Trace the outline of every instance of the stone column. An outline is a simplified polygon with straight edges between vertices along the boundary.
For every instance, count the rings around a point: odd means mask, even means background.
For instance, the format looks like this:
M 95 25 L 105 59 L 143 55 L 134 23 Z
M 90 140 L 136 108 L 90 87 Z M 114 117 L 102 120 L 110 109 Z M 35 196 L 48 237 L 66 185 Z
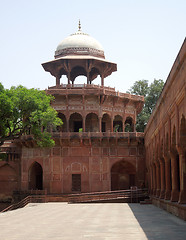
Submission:
M 156 167 L 154 163 L 153 165 L 153 195 L 156 195 L 156 184 L 157 186 L 156 181 Z
M 156 193 L 156 197 L 159 197 L 160 195 L 160 167 L 158 162 L 156 162 L 156 178 L 157 186 Z
M 67 132 L 69 132 L 69 120 L 70 120 L 68 116 L 67 123 Z
M 153 194 L 153 170 L 151 166 L 149 168 L 149 173 L 150 177 L 149 175 L 150 179 L 150 188 L 149 193 L 152 194 Z
M 179 199 L 179 203 L 184 204 L 182 203 L 186 203 L 186 153 L 183 149 L 179 149 L 179 154 L 180 170 L 180 190 Z
M 99 132 L 102 132 L 102 119 L 103 118 L 99 117 Z
M 113 132 L 113 122 L 114 118 L 112 116 L 111 118 L 111 132 Z
M 88 70 L 87 73 L 87 84 L 90 84 L 90 75 Z
M 165 198 L 166 200 L 170 200 L 171 194 L 171 173 L 170 175 L 171 171 L 171 163 L 170 158 L 166 157 L 165 160 L 165 185 L 166 183 L 165 192 Z
M 162 198 L 163 199 L 165 195 L 165 166 L 164 159 L 161 159 L 160 162 L 160 169 L 161 181 L 161 185 L 160 198 Z
M 134 132 L 136 132 L 136 123 L 135 121 L 133 128 Z
M 70 83 L 70 70 L 67 75 L 68 83 L 69 85 Z
M 60 76 L 57 76 L 56 79 L 56 86 L 59 86 L 60 84 Z
M 87 131 L 86 130 L 85 122 L 86 120 L 84 115 L 83 118 L 83 132 Z
M 122 124 L 123 131 L 121 132 L 125 132 L 125 121 L 123 119 Z
M 172 181 L 172 185 L 171 200 L 173 202 L 178 201 L 179 197 L 178 182 L 178 165 L 176 159 L 176 155 L 172 154 L 171 155 L 171 165 Z
M 104 86 L 104 77 L 105 76 L 101 75 L 101 86 Z

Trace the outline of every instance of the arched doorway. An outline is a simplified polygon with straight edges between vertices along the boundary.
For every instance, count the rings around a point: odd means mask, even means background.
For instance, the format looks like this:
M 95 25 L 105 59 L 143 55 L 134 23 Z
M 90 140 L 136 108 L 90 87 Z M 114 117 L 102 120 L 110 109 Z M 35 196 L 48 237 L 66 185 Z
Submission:
M 113 124 L 113 128 L 114 132 L 123 132 L 123 119 L 120 115 L 116 115 L 114 118 Z
M 117 190 L 124 190 L 128 189 L 132 186 L 135 186 L 135 177 L 136 171 L 134 166 L 130 163 L 123 160 L 114 164 L 111 169 L 111 189 L 112 191 Z
M 29 187 L 30 191 L 32 189 L 37 190 L 35 189 L 42 190 L 43 188 L 43 171 L 42 167 L 39 163 L 35 162 L 31 165 L 31 166 L 29 170 Z
M 106 132 L 111 131 L 111 119 L 109 115 L 105 113 L 102 118 L 102 132 Z
M 78 113 L 74 113 L 70 115 L 69 124 L 69 128 L 70 132 L 80 132 L 83 127 L 83 120 L 82 116 Z
M 58 132 L 62 131 L 63 132 L 67 132 L 67 122 L 66 117 L 63 113 L 59 112 L 58 115 L 58 116 L 62 121 L 63 122 L 62 126 L 58 127 L 60 126 L 57 127 Z
M 86 128 L 86 132 L 99 132 L 99 123 L 98 116 L 94 113 L 90 113 L 88 114 L 87 114 L 85 122 Z
M 125 121 L 125 132 L 134 132 L 134 128 L 133 119 L 131 117 L 127 117 Z

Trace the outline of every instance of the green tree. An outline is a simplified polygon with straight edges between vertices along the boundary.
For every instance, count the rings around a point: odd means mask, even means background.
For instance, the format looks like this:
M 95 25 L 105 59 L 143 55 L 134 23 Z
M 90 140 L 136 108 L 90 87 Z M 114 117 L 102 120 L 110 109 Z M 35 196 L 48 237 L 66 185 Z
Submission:
M 49 95 L 46 95 L 45 91 L 41 91 L 36 89 L 28 89 L 22 86 L 15 87 L 11 87 L 11 89 L 4 89 L 3 85 L 0 82 L 0 146 L 7 140 L 12 140 L 20 138 L 23 134 L 31 134 L 33 138 L 40 147 L 49 147 L 54 145 L 54 141 L 51 137 L 51 133 L 47 130 L 57 128 L 55 127 L 62 125 L 61 119 L 57 117 L 57 112 L 50 106 L 53 97 Z
M 136 81 L 132 87 L 130 88 L 128 92 L 132 94 L 141 95 L 143 95 L 145 99 L 144 107 L 143 108 L 141 112 L 141 113 L 138 114 L 136 124 L 136 130 L 139 132 L 144 132 L 145 127 L 153 110 L 160 95 L 163 88 L 164 84 L 163 80 L 159 79 L 159 80 L 154 79 L 154 80 L 149 86 L 148 80 L 142 80 Z
M 149 88 L 148 85 L 148 80 L 138 80 L 140 81 L 136 81 L 132 87 L 130 88 L 128 92 L 132 94 L 138 95 L 142 95 L 142 96 L 146 97 L 146 96 L 148 93 Z

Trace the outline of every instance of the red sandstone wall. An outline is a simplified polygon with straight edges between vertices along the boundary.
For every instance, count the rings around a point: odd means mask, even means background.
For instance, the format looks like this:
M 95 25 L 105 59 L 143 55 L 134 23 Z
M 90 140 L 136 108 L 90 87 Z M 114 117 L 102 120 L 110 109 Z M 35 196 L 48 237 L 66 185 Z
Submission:
M 145 169 L 144 164 L 144 150 L 142 145 L 138 145 L 136 142 L 129 145 L 125 142 L 120 141 L 116 144 L 107 140 L 102 142 L 96 141 L 85 141 L 82 143 L 78 140 L 73 140 L 69 141 L 64 141 L 62 145 L 58 145 L 50 150 L 44 150 L 36 148 L 23 148 L 22 155 L 22 183 L 21 190 L 28 190 L 29 174 L 29 169 L 33 162 L 36 161 L 43 167 L 43 188 L 48 190 L 51 193 L 70 193 L 72 189 L 72 174 L 81 174 L 81 192 L 90 192 L 111 190 L 111 168 L 115 162 L 123 160 L 133 165 L 136 170 L 136 185 L 140 186 L 142 182 L 144 182 Z
M 14 190 L 19 190 L 20 185 L 19 168 L 18 163 L 12 162 L 7 163 L 6 161 L 1 161 L 0 164 L 0 201 L 3 196 L 11 196 Z

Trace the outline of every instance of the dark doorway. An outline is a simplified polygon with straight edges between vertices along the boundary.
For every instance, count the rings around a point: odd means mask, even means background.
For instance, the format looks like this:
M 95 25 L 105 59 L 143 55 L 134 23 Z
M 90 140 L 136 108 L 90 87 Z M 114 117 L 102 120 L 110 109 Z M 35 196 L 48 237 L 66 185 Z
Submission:
M 114 164 L 111 169 L 111 189 L 112 191 L 117 190 L 123 190 L 130 189 L 131 186 L 135 186 L 136 185 L 135 180 L 135 167 L 131 164 L 125 161 L 121 161 Z
M 106 122 L 102 122 L 102 132 L 106 132 Z
M 30 191 L 32 189 L 37 190 L 35 189 L 42 190 L 43 188 L 43 171 L 41 165 L 39 163 L 35 162 L 36 163 L 33 163 L 29 170 L 29 187 Z
M 72 191 L 79 192 L 81 192 L 81 174 L 72 174 Z
M 134 174 L 130 174 L 129 177 L 129 183 L 130 187 L 133 186 L 135 186 L 135 175 Z
M 82 127 L 82 121 L 74 121 L 74 132 L 79 132 L 79 129 L 83 128 Z

